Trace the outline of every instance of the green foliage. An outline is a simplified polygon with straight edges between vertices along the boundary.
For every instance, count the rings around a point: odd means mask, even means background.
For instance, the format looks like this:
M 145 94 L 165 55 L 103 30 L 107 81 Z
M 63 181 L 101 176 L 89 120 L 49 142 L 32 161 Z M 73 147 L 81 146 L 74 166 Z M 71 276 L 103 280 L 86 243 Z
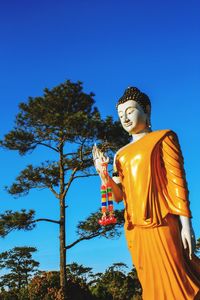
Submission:
M 18 150 L 21 156 L 34 149 L 39 145 L 44 145 L 48 147 L 52 147 L 55 151 L 59 151 L 61 141 L 62 142 L 79 143 L 85 139 L 92 140 L 96 139 L 107 140 L 113 144 L 112 136 L 116 137 L 116 143 L 120 143 L 119 127 L 119 122 L 113 122 L 112 117 L 108 117 L 105 121 L 101 120 L 100 114 L 98 110 L 94 105 L 94 93 L 87 94 L 83 92 L 82 82 L 72 83 L 69 79 L 65 82 L 50 90 L 46 88 L 43 97 L 29 97 L 28 103 L 20 103 L 19 108 L 20 110 L 16 117 L 15 128 L 6 135 L 4 141 L 1 142 L 1 145 L 11 150 Z
M 141 300 L 141 287 L 137 277 L 137 272 L 133 269 L 127 273 L 127 266 L 123 263 L 115 263 L 104 272 L 95 274 L 92 272 L 92 268 L 75 263 L 68 264 L 66 268 L 67 276 L 67 285 L 66 294 L 68 300 L 137 300 Z M 40 271 L 29 281 L 28 288 L 23 287 L 19 290 L 15 289 L 12 287 L 7 290 L 3 289 L 0 293 L 0 299 L 5 300 L 58 300 L 62 300 L 64 299 L 60 285 L 59 271 L 49 271 L 51 272 Z
M 38 189 L 45 188 L 49 189 L 55 197 L 59 199 L 60 211 L 60 218 L 58 221 L 47 219 L 39 219 L 34 221 L 43 220 L 60 224 L 60 282 L 63 292 L 66 280 L 65 273 L 66 258 L 65 253 L 67 248 L 65 244 L 65 219 L 66 197 L 68 191 L 73 181 L 78 178 L 97 175 L 93 165 L 92 152 L 92 147 L 94 143 L 100 144 L 102 148 L 109 153 L 112 153 L 122 146 L 128 141 L 128 136 L 124 132 L 118 122 L 113 121 L 113 118 L 109 116 L 104 119 L 102 119 L 98 110 L 94 105 L 94 93 L 83 93 L 83 87 L 81 82 L 74 83 L 69 80 L 55 87 L 50 90 L 46 88 L 42 97 L 29 97 L 28 101 L 19 104 L 19 111 L 16 117 L 14 128 L 4 136 L 4 140 L 0 141 L 0 146 L 7 149 L 18 151 L 21 156 L 31 152 L 37 148 L 44 147 L 47 151 L 46 156 L 48 160 L 48 150 L 54 153 L 55 160 L 51 161 L 47 160 L 38 166 L 28 165 L 17 177 L 15 181 L 7 190 L 11 195 L 18 196 L 27 195 L 31 189 L 38 188 Z M 13 223 L 12 229 L 30 229 L 35 226 L 30 221 L 30 215 L 27 215 L 27 225 L 21 226 L 19 222 Z M 9 231 L 5 222 L 1 222 L 0 235 L 5 236 Z M 110 237 L 114 236 L 114 231 L 110 230 Z M 2 221 L 6 217 L 2 214 Z M 99 229 L 96 234 L 99 235 Z
M 58 162 L 53 162 L 47 161 L 43 163 L 38 167 L 33 167 L 32 165 L 28 165 L 19 175 L 16 179 L 16 183 L 15 183 L 8 189 L 7 190 L 10 194 L 14 195 L 21 196 L 27 195 L 30 189 L 35 188 L 44 188 L 54 186 L 58 186 L 59 184 L 59 171 Z
M 102 127 L 98 136 L 99 140 L 103 141 L 103 149 L 108 150 L 106 149 L 111 149 L 112 151 L 116 151 L 121 147 L 125 145 L 129 142 L 130 142 L 130 136 L 122 129 L 121 124 L 119 121 L 114 121 L 112 116 L 107 116 L 105 120 L 101 124 Z
M 41 272 L 32 279 L 29 285 L 29 295 L 31 300 L 47 300 L 60 299 L 60 300 L 63 298 L 60 289 L 60 285 L 59 272 L 55 271 L 51 271 L 53 272 Z
M 97 175 L 93 167 L 93 162 L 91 148 L 96 141 L 106 151 L 111 154 L 110 162 L 112 162 L 113 152 L 123 145 L 127 143 L 128 137 L 124 133 L 119 122 L 113 120 L 111 116 L 102 119 L 98 110 L 94 105 L 94 93 L 87 94 L 83 92 L 83 87 L 81 82 L 73 83 L 68 80 L 60 85 L 51 89 L 45 89 L 43 97 L 29 97 L 27 103 L 19 103 L 19 112 L 16 117 L 14 129 L 9 132 L 0 143 L 1 146 L 7 149 L 16 150 L 22 155 L 34 150 L 37 147 L 44 147 L 48 150 L 53 151 L 57 160 L 52 161 L 46 160 L 37 166 L 29 165 L 18 175 L 15 181 L 7 190 L 10 194 L 16 197 L 28 194 L 30 190 L 35 188 L 39 189 L 47 188 L 58 198 L 64 201 L 68 190 L 72 182 L 77 178 Z M 18 229 L 31 230 L 35 225 L 33 221 L 34 215 L 34 211 L 25 212 L 23 209 L 21 212 L 16 212 L 8 211 L 1 215 L 0 230 L 0 236 L 6 236 L 11 230 Z M 119 235 L 118 229 L 122 224 L 121 216 L 117 216 L 119 221 L 116 226 L 108 226 L 104 232 L 96 221 L 98 215 L 92 214 L 86 222 L 81 222 L 78 226 L 78 232 L 79 238 L 92 238 L 92 234 L 109 238 Z
M 48 147 L 55 146 L 55 150 L 59 148 L 61 140 L 66 141 L 74 142 L 81 138 L 93 135 L 93 129 L 89 132 L 91 120 L 89 119 L 99 120 L 99 115 L 98 111 L 93 105 L 94 103 L 93 94 L 83 94 L 81 82 L 73 83 L 68 80 L 64 83 L 50 90 L 46 88 L 43 97 L 29 97 L 28 103 L 20 103 L 19 108 L 20 110 L 16 117 L 15 128 L 7 135 L 1 145 L 12 150 L 18 150 L 21 155 L 26 153 L 42 143 L 45 142 Z
M 61 173 L 61 160 L 65 179 L 64 183 L 66 188 L 71 175 L 68 171 L 74 171 L 73 180 L 80 177 L 84 177 L 96 174 L 94 172 L 91 148 L 96 141 L 106 151 L 111 152 L 116 150 L 128 141 L 128 136 L 124 133 L 119 122 L 114 120 L 111 116 L 106 117 L 105 120 L 102 119 L 98 110 L 94 105 L 94 93 L 87 94 L 83 92 L 83 87 L 81 82 L 73 83 L 69 80 L 67 81 L 51 89 L 45 89 L 43 97 L 29 97 L 28 102 L 19 104 L 19 112 L 16 117 L 14 129 L 9 132 L 0 143 L 1 146 L 7 149 L 16 150 L 22 155 L 34 150 L 36 147 L 41 146 L 52 151 L 59 156 L 57 161 L 44 161 L 41 165 L 36 167 L 29 165 L 20 173 L 11 187 L 7 189 L 10 194 L 19 196 L 28 194 L 29 190 L 33 188 L 51 188 L 59 186 Z
M 3 300 L 30 300 L 27 288 L 21 288 L 19 291 L 18 289 L 6 290 L 2 288 L 1 290 L 0 288 L 0 299 Z
M 106 226 L 100 226 L 98 222 L 102 215 L 100 210 L 94 213 L 91 213 L 87 219 L 83 221 L 80 221 L 77 226 L 77 233 L 78 239 L 72 243 L 66 246 L 66 250 L 71 248 L 80 242 L 84 240 L 89 240 L 97 237 L 101 238 L 103 237 L 109 239 L 117 239 L 121 234 L 121 230 L 124 224 L 124 210 L 115 210 L 115 215 L 117 219 L 117 223 Z
M 92 268 L 88 267 L 84 267 L 83 265 L 80 265 L 74 262 L 74 263 L 69 264 L 66 266 L 67 274 L 69 275 L 68 278 L 72 278 L 70 279 L 76 278 L 80 279 L 81 282 L 86 282 L 88 277 L 92 274 Z
M 34 273 L 36 272 L 39 265 L 39 262 L 38 262 L 33 259 L 32 258 L 32 254 L 38 250 L 34 247 L 15 247 L 11 250 L 0 253 L 0 269 L 5 269 L 10 271 L 6 274 L 1 276 L 0 281 L 0 287 L 7 288 L 9 288 L 9 290 L 13 291 L 17 290 L 18 292 L 23 288 L 27 287 L 29 280 Z
M 59 272 L 55 271 L 50 272 L 42 272 L 38 275 L 34 277 L 29 285 L 29 292 L 30 300 L 64 300 L 60 287 Z M 72 300 L 95 300 L 95 298 L 93 297 L 85 280 L 81 277 L 84 272 L 85 275 L 85 269 L 88 269 L 81 266 L 76 265 L 78 264 L 73 264 L 71 269 L 70 265 L 67 266 L 67 289 L 66 293 L 67 299 Z M 76 268 L 79 275 L 73 274 Z M 79 272 L 80 268 L 84 269 L 83 273 Z
M 99 236 L 103 236 L 106 238 L 115 238 L 120 236 L 121 234 L 120 229 L 123 227 L 124 223 L 124 210 L 119 210 L 115 209 L 115 215 L 117 219 L 117 223 L 115 224 L 108 225 L 104 227 L 100 225 L 99 225 L 98 221 L 101 217 L 102 215 L 100 210 L 97 212 L 90 214 L 90 215 L 86 220 L 82 221 L 81 220 L 77 226 L 77 232 L 78 236 L 82 237 L 86 234 L 95 233 L 99 233 Z
M 22 230 L 20 229 L 27 230 L 32 230 L 35 226 L 35 224 L 33 222 L 32 224 L 35 214 L 33 210 L 25 211 L 27 210 L 23 209 L 19 212 L 13 212 L 12 210 L 8 210 L 6 211 L 2 214 L 0 214 L 0 235 L 1 237 L 5 237 L 7 234 L 13 230 Z
M 83 266 L 76 263 L 67 264 L 66 272 L 67 270 L 67 294 L 69 300 L 137 300 L 141 300 L 141 289 L 135 269 L 132 269 L 127 275 L 125 271 L 128 267 L 123 263 L 118 263 L 114 264 L 103 273 L 93 274 L 92 268 Z M 34 277 L 29 286 L 30 300 L 43 300 L 63 299 L 59 287 L 59 272 L 42 272 L 41 274 Z
M 200 239 L 199 237 L 196 241 L 196 250 L 195 251 L 198 256 L 200 253 Z
M 91 286 L 90 288 L 92 293 L 97 299 L 102 300 L 109 300 L 107 299 L 116 300 L 130 300 L 137 296 L 140 300 L 141 290 L 140 283 L 139 283 L 135 269 L 130 272 L 127 275 L 124 270 L 127 266 L 123 263 L 114 264 L 110 267 L 101 275 L 91 282 Z

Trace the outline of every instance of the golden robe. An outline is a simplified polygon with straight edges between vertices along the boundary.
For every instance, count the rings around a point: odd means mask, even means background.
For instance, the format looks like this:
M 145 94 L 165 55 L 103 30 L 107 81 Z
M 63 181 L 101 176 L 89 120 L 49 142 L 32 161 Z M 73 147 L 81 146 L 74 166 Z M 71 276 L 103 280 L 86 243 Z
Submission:
M 191 213 L 189 207 L 188 192 L 183 165 L 183 159 L 177 136 L 172 130 L 158 130 L 148 134 L 136 142 L 128 144 L 117 152 L 116 159 L 116 167 L 120 177 L 124 196 L 125 212 L 125 232 L 128 246 L 142 286 L 143 292 L 143 300 L 187 300 L 200 299 L 200 261 L 194 254 L 192 260 L 189 260 L 188 251 L 183 249 L 181 238 L 181 229 L 178 215 L 191 217 Z

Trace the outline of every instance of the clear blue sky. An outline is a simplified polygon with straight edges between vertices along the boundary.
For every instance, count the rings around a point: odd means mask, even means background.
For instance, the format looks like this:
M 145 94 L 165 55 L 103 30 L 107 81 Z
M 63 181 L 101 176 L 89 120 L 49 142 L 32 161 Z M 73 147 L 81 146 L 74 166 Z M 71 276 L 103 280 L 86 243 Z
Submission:
M 137 86 L 149 95 L 152 101 L 152 124 L 154 130 L 170 128 L 177 132 L 182 147 L 190 192 L 190 197 L 194 228 L 197 236 L 200 237 L 200 216 L 199 203 L 200 199 L 199 180 L 200 160 L 199 156 L 200 140 L 199 128 L 200 98 L 200 17 L 200 1 L 154 1 L 127 1 L 62 0 L 24 1 L 7 0 L 0 3 L 0 54 L 1 66 L 0 97 L 1 101 L 0 112 L 1 117 L 0 138 L 13 127 L 14 117 L 18 110 L 18 103 L 27 100 L 28 96 L 41 96 L 45 87 L 50 88 L 68 79 L 83 81 L 85 92 L 95 92 L 96 103 L 103 116 L 112 115 L 116 118 L 115 103 L 126 87 L 132 85 Z M 32 208 L 36 210 L 37 217 L 58 218 L 58 201 L 47 191 L 33 191 L 26 197 L 14 199 L 4 191 L 4 186 L 11 184 L 19 172 L 30 162 L 36 164 L 46 159 L 47 154 L 38 150 L 31 155 L 20 157 L 17 153 L 1 150 L 0 193 L 0 212 L 10 209 Z M 0 251 L 4 251 L 16 246 L 32 245 L 39 249 L 35 258 L 41 262 L 41 269 L 51 270 L 59 267 L 58 244 L 58 227 L 52 224 L 41 223 L 31 232 L 14 232 L 4 239 L 0 239 Z M 95 271 L 102 271 L 114 262 L 124 262 L 131 266 L 131 261 L 124 237 L 116 241 L 108 241 L 101 239 L 82 243 L 67 252 L 67 262 L 76 261 L 87 266 L 93 267 Z M 75 228 L 78 221 L 86 217 L 100 206 L 98 178 L 74 182 L 68 197 L 67 222 L 67 243 L 76 239 Z M 87 190 L 91 184 L 92 190 L 89 201 L 85 204 Z

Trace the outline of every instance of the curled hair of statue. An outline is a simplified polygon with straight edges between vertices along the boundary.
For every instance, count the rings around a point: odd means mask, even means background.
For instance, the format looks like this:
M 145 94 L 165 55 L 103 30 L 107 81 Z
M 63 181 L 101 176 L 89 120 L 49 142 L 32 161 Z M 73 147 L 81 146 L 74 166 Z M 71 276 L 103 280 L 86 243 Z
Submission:
M 120 104 L 124 103 L 129 100 L 133 100 L 137 102 L 142 108 L 145 113 L 149 113 L 150 112 L 151 104 L 149 97 L 144 93 L 140 91 L 137 87 L 128 87 L 125 91 L 123 95 L 118 101 L 116 107 L 117 109 Z

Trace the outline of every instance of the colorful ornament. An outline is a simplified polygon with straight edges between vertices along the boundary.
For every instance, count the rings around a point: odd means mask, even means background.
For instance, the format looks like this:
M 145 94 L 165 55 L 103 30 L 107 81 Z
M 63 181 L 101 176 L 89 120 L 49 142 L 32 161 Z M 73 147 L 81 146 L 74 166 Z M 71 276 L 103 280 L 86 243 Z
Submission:
M 107 182 L 101 186 L 101 203 L 102 207 L 101 208 L 102 212 L 102 216 L 100 220 L 97 222 L 101 225 L 104 226 L 112 224 L 115 224 L 117 221 L 114 215 L 113 202 L 113 194 L 111 186 L 109 183 L 108 179 Z M 106 177 L 108 178 L 108 173 L 107 168 L 108 164 L 108 160 L 103 163 L 102 164 L 104 170 L 103 171 L 106 179 Z

